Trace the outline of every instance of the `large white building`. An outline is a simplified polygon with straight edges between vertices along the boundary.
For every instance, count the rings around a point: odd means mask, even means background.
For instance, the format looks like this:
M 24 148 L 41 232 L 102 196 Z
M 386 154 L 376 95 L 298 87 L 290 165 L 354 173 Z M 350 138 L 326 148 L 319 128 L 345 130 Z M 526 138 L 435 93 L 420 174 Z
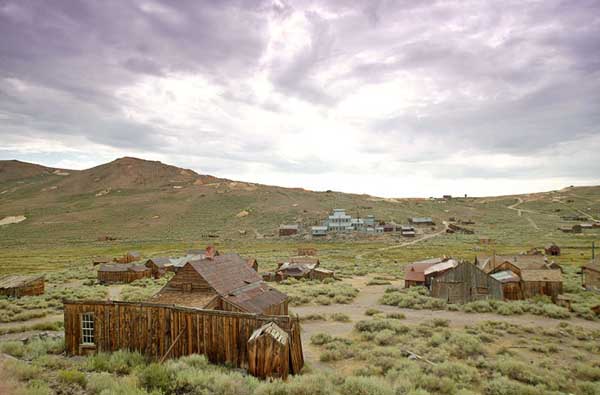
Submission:
M 346 214 L 345 209 L 334 209 L 332 214 L 328 216 L 327 224 L 328 231 L 337 232 L 342 232 L 351 231 L 355 228 L 352 227 L 352 217 Z

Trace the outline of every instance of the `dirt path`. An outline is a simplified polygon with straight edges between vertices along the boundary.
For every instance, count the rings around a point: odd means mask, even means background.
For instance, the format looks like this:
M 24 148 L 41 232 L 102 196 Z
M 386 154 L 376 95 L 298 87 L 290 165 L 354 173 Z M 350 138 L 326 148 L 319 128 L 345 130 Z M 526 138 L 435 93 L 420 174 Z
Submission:
M 371 318 L 364 314 L 368 308 L 375 308 L 385 313 L 400 312 L 405 315 L 404 323 L 415 325 L 437 318 L 448 319 L 450 327 L 459 328 L 487 321 L 501 321 L 524 326 L 556 327 L 559 323 L 564 322 L 590 329 L 600 329 L 600 323 L 576 318 L 572 318 L 565 320 L 555 319 L 527 314 L 521 315 L 506 316 L 490 313 L 466 313 L 461 311 L 433 310 L 416 310 L 384 305 L 379 304 L 379 300 L 389 285 L 377 286 L 367 286 L 368 277 L 357 277 L 343 281 L 359 289 L 359 293 L 352 303 L 344 305 L 314 306 L 316 305 L 291 307 L 291 312 L 302 317 L 311 314 L 319 314 L 327 316 L 333 313 L 343 313 L 350 317 L 351 322 L 321 321 L 303 321 L 302 326 L 302 340 L 305 358 L 315 369 L 330 369 L 319 361 L 319 349 L 311 345 L 310 340 L 311 336 L 321 332 L 340 337 L 351 337 L 355 322 Z M 403 286 L 402 280 L 392 282 L 392 286 Z
M 525 217 L 532 226 L 534 229 L 539 230 L 541 229 L 538 226 L 531 217 L 527 216 L 528 217 Z
M 420 238 L 398 244 L 380 248 L 362 253 L 355 256 L 356 259 L 363 259 L 367 255 L 377 252 L 384 251 L 401 248 L 406 246 L 413 245 L 432 238 L 445 234 L 449 224 L 445 221 L 443 221 L 444 227 L 443 229 L 435 233 L 427 234 Z

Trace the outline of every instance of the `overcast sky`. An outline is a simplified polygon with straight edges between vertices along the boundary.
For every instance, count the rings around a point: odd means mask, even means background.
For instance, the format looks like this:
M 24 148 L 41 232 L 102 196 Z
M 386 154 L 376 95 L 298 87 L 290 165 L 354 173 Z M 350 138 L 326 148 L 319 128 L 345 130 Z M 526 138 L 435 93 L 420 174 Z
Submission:
M 353 1 L 276 2 L 234 1 L 10 1 L 0 0 L 0 159 L 19 159 L 57 167 L 87 168 L 124 156 L 138 156 L 232 179 L 321 190 L 328 189 L 392 197 L 452 195 L 493 195 L 556 189 L 571 185 L 600 184 L 600 1 Z

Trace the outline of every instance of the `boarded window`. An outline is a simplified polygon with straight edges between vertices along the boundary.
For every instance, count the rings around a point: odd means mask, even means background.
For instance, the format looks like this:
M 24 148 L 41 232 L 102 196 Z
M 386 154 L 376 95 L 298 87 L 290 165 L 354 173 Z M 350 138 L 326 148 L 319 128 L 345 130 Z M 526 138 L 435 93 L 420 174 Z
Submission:
M 81 318 L 82 338 L 82 344 L 94 344 L 94 313 L 84 313 Z

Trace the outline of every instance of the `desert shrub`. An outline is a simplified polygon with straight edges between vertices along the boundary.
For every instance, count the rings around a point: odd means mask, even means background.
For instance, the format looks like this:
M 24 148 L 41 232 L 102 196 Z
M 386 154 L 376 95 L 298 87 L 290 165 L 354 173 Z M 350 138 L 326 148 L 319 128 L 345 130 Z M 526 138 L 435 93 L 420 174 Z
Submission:
M 325 295 L 320 295 L 316 298 L 315 302 L 318 304 L 323 305 L 329 305 L 332 303 L 331 298 Z
M 401 319 L 405 319 L 406 317 L 403 313 L 397 312 L 399 313 L 390 313 L 386 314 L 386 318 L 391 319 L 395 319 L 399 320 Z
M 330 316 L 330 317 L 333 321 L 342 322 L 349 322 L 351 321 L 349 316 L 347 314 L 341 313 L 332 313 Z
M 424 388 L 429 392 L 437 394 L 442 394 L 447 395 L 456 393 L 456 384 L 450 379 L 446 377 L 440 376 L 429 375 L 425 375 L 420 378 L 419 386 Z
M 3 367 L 7 373 L 11 376 L 23 381 L 31 380 L 39 376 L 42 370 L 38 367 L 19 360 L 7 360 L 3 365 Z
M 370 316 L 371 316 L 382 313 L 382 311 L 374 308 L 370 308 L 365 311 L 365 315 Z
M 0 352 L 8 354 L 17 358 L 23 357 L 25 353 L 25 348 L 24 344 L 20 341 L 5 341 L 0 343 Z
M 351 358 L 355 356 L 355 351 L 352 346 L 352 341 L 336 337 L 329 342 L 323 345 L 324 349 L 320 356 L 320 360 L 324 362 L 335 361 Z
M 111 353 L 100 353 L 89 356 L 86 362 L 86 368 L 91 371 L 116 373 L 123 374 L 127 374 L 137 367 L 145 364 L 145 359 L 140 353 L 123 350 L 121 350 Z
M 324 333 L 317 333 L 313 335 L 312 335 L 310 340 L 312 344 L 317 345 L 322 345 L 330 342 L 334 339 L 331 335 Z
M 450 354 L 458 358 L 463 358 L 470 357 L 478 355 L 483 354 L 484 348 L 482 343 L 477 336 L 475 336 L 465 333 L 457 332 L 453 332 L 450 337 L 447 344 L 450 348 Z
M 89 376 L 86 383 L 86 389 L 89 393 L 99 395 L 147 395 L 147 392 L 137 387 L 137 377 L 133 376 L 116 377 L 106 372 L 94 373 Z
M 544 395 L 543 391 L 537 388 L 511 380 L 505 377 L 500 377 L 487 381 L 484 385 L 483 393 L 486 395 Z
M 391 281 L 390 281 L 386 279 L 382 279 L 374 278 L 367 282 L 366 286 L 383 285 L 391 285 Z
M 300 320 L 303 321 L 323 321 L 327 320 L 326 316 L 322 314 L 311 314 L 304 316 L 300 317 Z
M 531 366 L 519 361 L 512 359 L 500 359 L 496 364 L 497 370 L 505 376 L 517 381 L 528 384 L 540 384 L 545 382 L 545 378 L 537 373 Z
M 375 319 L 367 321 L 365 320 L 360 321 L 355 324 L 355 329 L 360 332 L 371 332 L 369 333 L 379 332 L 385 329 L 391 330 L 397 334 L 404 334 L 410 332 L 410 328 L 407 326 L 402 324 L 396 320 L 384 319 Z
M 58 379 L 62 382 L 66 384 L 76 384 L 84 387 L 86 383 L 86 379 L 85 374 L 76 370 L 60 370 L 57 375 Z
M 577 384 L 577 393 L 581 395 L 595 395 L 600 394 L 600 382 L 581 382 Z
M 463 306 L 463 310 L 468 313 L 484 313 L 493 312 L 494 308 L 492 304 L 491 304 L 489 300 L 480 300 L 478 301 L 470 302 L 466 304 Z
M 43 381 L 38 379 L 33 379 L 35 380 L 30 380 L 24 390 L 17 393 L 17 395 L 50 395 L 54 394 L 54 393 L 47 383 Z
M 390 385 L 385 380 L 374 377 L 360 377 L 353 376 L 346 378 L 340 389 L 341 395 L 392 395 L 394 392 Z
M 380 300 L 380 304 L 390 305 L 404 308 L 442 310 L 446 308 L 447 304 L 444 300 L 435 298 L 428 296 L 428 290 L 424 287 L 413 287 L 406 289 L 400 289 L 391 287 L 386 289 L 385 293 Z
M 173 375 L 165 365 L 157 363 L 151 363 L 141 369 L 138 373 L 138 377 L 141 385 L 148 390 L 159 390 L 166 393 L 170 392 L 173 379 Z
M 432 370 L 435 376 L 442 377 L 447 377 L 460 384 L 477 383 L 479 380 L 479 373 L 477 369 L 473 367 L 460 362 L 451 362 L 447 361 L 433 367 Z
M 435 318 L 431 320 L 431 325 L 436 328 L 447 327 L 449 326 L 450 321 L 446 319 L 439 318 Z
M 375 335 L 375 342 L 379 345 L 389 345 L 394 344 L 396 340 L 395 336 L 395 332 L 389 329 L 384 329 Z
M 592 381 L 596 381 L 600 380 L 600 366 L 592 366 L 586 363 L 577 363 L 573 366 L 572 370 L 575 376 L 581 380 Z

